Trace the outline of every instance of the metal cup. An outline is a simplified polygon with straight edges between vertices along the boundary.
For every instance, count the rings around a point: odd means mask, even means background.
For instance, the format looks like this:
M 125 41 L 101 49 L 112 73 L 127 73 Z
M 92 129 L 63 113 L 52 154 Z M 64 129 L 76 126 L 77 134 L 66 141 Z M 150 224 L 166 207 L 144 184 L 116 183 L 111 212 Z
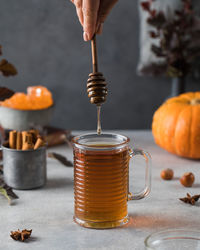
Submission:
M 45 185 L 46 181 L 46 147 L 41 147 L 35 150 L 31 149 L 32 150 L 20 150 L 12 149 L 2 146 L 3 156 L 3 163 L 4 179 L 7 184 L 11 187 L 15 189 L 21 189 L 23 190 L 28 189 L 32 189 L 40 187 Z

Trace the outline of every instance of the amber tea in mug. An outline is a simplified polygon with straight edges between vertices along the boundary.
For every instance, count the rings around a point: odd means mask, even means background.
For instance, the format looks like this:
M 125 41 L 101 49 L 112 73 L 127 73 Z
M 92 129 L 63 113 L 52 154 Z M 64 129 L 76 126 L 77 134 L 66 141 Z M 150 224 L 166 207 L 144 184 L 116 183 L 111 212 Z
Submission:
M 129 139 L 125 136 L 114 134 L 103 134 L 99 135 L 95 134 L 88 134 L 73 138 L 74 150 L 74 221 L 83 226 L 93 228 L 111 228 L 121 226 L 128 222 L 127 201 L 130 200 L 143 198 L 150 192 L 150 155 L 142 150 L 135 149 L 131 150 L 129 146 Z M 137 154 L 144 156 L 146 163 L 145 189 L 133 196 L 129 191 L 129 162 L 132 156 Z

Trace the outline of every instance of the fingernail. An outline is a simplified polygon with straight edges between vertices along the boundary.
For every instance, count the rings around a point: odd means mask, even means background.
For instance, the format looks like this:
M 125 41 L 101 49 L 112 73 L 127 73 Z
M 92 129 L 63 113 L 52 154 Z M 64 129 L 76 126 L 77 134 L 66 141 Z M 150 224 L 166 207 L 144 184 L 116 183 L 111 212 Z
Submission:
M 83 37 L 84 41 L 88 41 L 89 40 L 88 35 L 86 32 L 83 32 Z

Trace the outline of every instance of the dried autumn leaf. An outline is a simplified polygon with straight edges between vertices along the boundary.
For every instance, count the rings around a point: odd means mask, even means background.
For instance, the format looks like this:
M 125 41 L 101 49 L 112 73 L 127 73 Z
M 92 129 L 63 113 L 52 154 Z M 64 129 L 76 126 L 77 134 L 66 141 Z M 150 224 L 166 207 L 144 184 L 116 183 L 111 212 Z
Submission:
M 48 152 L 48 157 L 51 158 L 58 160 L 59 162 L 68 167 L 73 167 L 73 163 L 70 161 L 64 156 L 60 154 L 52 152 L 50 152 L 49 154 Z
M 150 11 L 151 16 L 154 17 L 156 16 L 157 11 L 154 9 Z
M 0 192 L 6 199 L 7 197 L 7 199 L 10 205 L 11 202 L 11 199 L 8 194 L 5 188 L 1 187 L 0 188 Z
M 143 9 L 143 10 L 148 11 L 150 11 L 150 2 L 146 1 L 145 1 L 141 3 L 141 5 Z
M 158 38 L 159 36 L 159 34 L 153 31 L 150 31 L 149 34 L 151 38 Z
M 166 74 L 167 72 L 167 75 L 174 78 L 178 77 L 182 77 L 183 75 L 182 71 L 177 68 L 172 66 L 168 66 L 167 70 Z
M 2 176 L 0 174 L 0 194 L 2 194 L 8 201 L 10 205 L 12 203 L 10 202 L 14 199 L 18 199 L 19 197 L 13 192 L 12 188 L 7 185 L 4 181 Z
M 148 24 L 149 24 L 159 29 L 166 23 L 166 19 L 164 13 L 161 11 L 159 11 L 156 15 L 152 16 L 150 16 L 147 20 Z
M 3 75 L 6 76 L 12 76 L 17 74 L 17 71 L 13 64 L 9 63 L 6 59 L 2 59 L 0 62 L 0 73 L 1 71 Z
M 14 95 L 15 92 L 14 91 L 9 89 L 5 87 L 0 87 L 0 101 L 4 101 L 4 100 L 9 98 Z
M 164 55 L 162 48 L 159 47 L 153 44 L 152 43 L 151 49 L 156 55 L 158 57 L 165 57 L 165 53 Z

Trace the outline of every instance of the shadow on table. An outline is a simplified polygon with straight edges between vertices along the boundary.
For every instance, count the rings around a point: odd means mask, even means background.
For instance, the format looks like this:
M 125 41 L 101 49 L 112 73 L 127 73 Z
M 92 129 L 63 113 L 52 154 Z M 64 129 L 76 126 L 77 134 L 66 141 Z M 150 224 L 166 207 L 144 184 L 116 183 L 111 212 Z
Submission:
M 128 228 L 143 229 L 162 228 L 178 228 L 185 227 L 187 224 L 188 226 L 188 219 L 183 218 L 165 217 L 161 218 L 153 216 L 149 214 L 145 215 L 129 214 L 130 220 L 126 227 Z M 193 221 L 192 224 L 195 228 L 196 225 L 197 227 L 199 226 L 199 222 L 197 221 L 198 222 Z
M 195 188 L 200 188 L 200 184 L 198 183 L 194 183 L 192 187 Z
M 31 236 L 30 237 L 30 238 L 24 241 L 23 244 L 25 243 L 26 244 L 38 241 L 40 241 L 40 238 L 39 237 Z
M 50 178 L 52 179 L 47 179 L 47 182 L 44 188 L 45 189 L 63 188 L 68 187 L 72 187 L 73 189 L 73 180 L 69 178 Z

